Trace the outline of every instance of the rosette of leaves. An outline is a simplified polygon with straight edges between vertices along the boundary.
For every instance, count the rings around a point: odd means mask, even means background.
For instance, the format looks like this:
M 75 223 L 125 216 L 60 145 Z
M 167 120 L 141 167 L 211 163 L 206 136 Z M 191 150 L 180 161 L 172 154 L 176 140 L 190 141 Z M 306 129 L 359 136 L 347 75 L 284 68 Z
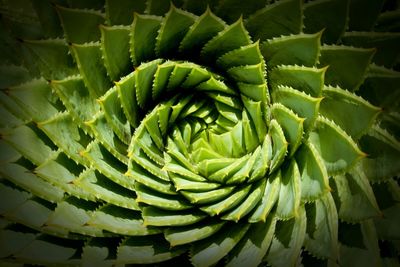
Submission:
M 2 262 L 54 265 L 192 264 L 199 267 L 220 264 L 231 266 L 287 266 L 302 265 L 379 266 L 396 264 L 399 257 L 400 196 L 398 178 L 400 164 L 399 125 L 398 20 L 397 1 L 324 0 L 318 1 L 282 0 L 278 1 L 172 1 L 80 1 L 66 0 L 53 1 L 1 0 L 1 110 L 0 255 Z

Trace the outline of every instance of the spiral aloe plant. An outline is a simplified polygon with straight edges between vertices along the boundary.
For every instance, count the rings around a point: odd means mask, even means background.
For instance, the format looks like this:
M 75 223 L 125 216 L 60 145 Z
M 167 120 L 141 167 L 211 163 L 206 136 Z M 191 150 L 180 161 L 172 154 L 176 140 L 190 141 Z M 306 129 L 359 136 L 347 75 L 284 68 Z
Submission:
M 323 0 L 319 1 L 283 0 L 278 1 L 194 0 L 159 1 L 155 0 L 87 0 L 1 0 L 1 77 L 0 261 L 5 264 L 76 265 L 173 264 L 248 266 L 321 266 L 394 266 L 399 263 L 400 243 L 400 193 L 398 176 L 400 172 L 399 115 L 399 1 Z

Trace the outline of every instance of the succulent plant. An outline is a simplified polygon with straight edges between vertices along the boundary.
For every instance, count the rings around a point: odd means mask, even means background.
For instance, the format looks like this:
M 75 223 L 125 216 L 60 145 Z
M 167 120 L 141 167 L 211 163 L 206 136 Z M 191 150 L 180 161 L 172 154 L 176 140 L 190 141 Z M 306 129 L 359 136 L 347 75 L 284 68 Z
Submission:
M 400 172 L 399 115 L 400 86 L 399 63 L 399 1 L 324 0 L 320 1 L 282 0 L 278 1 L 194 0 L 159 1 L 155 0 L 86 0 L 1 0 L 1 69 L 0 76 L 1 100 L 0 263 L 13 264 L 112 266 L 140 264 L 209 266 L 219 264 L 231 266 L 326 266 L 398 266 L 400 250 L 400 192 L 398 176 Z

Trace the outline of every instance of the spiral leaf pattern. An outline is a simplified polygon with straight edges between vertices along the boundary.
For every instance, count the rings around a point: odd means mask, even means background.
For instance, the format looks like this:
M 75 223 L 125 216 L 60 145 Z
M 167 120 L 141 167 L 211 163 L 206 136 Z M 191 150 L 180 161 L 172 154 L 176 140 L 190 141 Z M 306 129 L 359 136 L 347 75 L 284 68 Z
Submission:
M 126 1 L 14 1 L 2 0 L 2 60 L 0 86 L 2 90 L 1 104 L 0 260 L 4 262 L 55 265 L 189 264 L 196 266 L 252 266 L 339 265 L 345 266 L 386 265 L 397 262 L 400 249 L 397 242 L 400 205 L 398 176 L 400 172 L 399 116 L 398 29 L 396 22 L 399 13 L 395 1 L 372 1 L 368 4 L 353 0 L 302 1 L 298 0 L 250 1 L 247 6 L 235 0 L 217 1 Z M 364 5 L 365 13 L 360 12 L 360 5 Z

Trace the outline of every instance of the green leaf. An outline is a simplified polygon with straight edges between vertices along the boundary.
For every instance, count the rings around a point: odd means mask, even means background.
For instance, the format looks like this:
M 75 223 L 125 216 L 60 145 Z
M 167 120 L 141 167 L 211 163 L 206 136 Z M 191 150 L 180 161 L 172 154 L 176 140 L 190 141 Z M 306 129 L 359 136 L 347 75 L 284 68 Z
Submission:
M 230 220 L 238 222 L 238 221 L 252 211 L 253 209 L 258 203 L 261 199 L 264 194 L 264 192 L 266 185 L 266 180 L 262 179 L 253 184 L 251 191 L 242 204 L 241 204 L 221 217 L 221 219 L 226 220 Z
M 122 141 L 126 144 L 129 144 L 131 139 L 131 130 L 130 125 L 128 121 L 122 108 L 121 102 L 118 95 L 117 87 L 114 87 L 107 91 L 105 95 L 98 100 L 104 112 L 105 117 L 108 123 L 119 138 Z
M 269 247 L 273 237 L 275 231 L 276 219 L 270 216 L 267 222 L 252 224 L 247 232 L 240 242 L 236 245 L 234 249 L 229 253 L 228 258 L 227 266 L 252 266 L 256 267 L 261 263 Z
M 390 179 L 395 176 L 399 175 L 400 169 L 398 164 L 400 157 L 400 143 L 391 135 L 383 129 L 377 126 L 373 126 L 371 130 L 365 136 L 360 139 L 360 144 L 362 148 L 368 155 L 365 159 L 364 157 L 361 162 L 363 171 L 371 182 L 379 182 Z
M 350 91 L 354 91 L 358 89 L 364 80 L 367 69 L 375 52 L 374 49 L 357 48 L 342 46 L 330 45 L 332 46 L 324 45 L 321 49 L 321 55 L 319 59 L 319 66 L 329 66 L 325 75 L 325 84 L 335 86 L 339 86 Z
M 167 55 L 175 54 L 181 42 L 189 28 L 195 21 L 198 17 L 191 13 L 175 8 L 173 4 L 171 4 L 169 12 L 165 16 L 162 22 L 156 38 L 156 44 L 155 49 L 157 56 L 165 57 Z
M 317 119 L 320 102 L 323 98 L 316 98 L 312 97 L 307 94 L 289 87 L 279 86 L 271 92 L 272 98 L 274 102 L 277 102 L 285 106 L 293 111 L 300 117 L 305 118 L 304 125 L 304 130 L 307 134 L 314 126 L 316 118 Z
M 263 68 L 264 66 L 263 57 L 260 52 L 259 41 L 239 48 L 232 51 L 230 51 L 218 58 L 216 63 L 219 67 L 223 69 L 227 69 L 238 66 L 255 65 L 262 63 Z
M 347 170 L 352 166 L 360 159 L 366 155 L 359 149 L 354 141 L 339 127 L 332 122 L 322 117 L 318 117 L 314 131 L 310 133 L 310 141 L 315 147 L 324 161 L 329 175 L 341 173 Z
M 270 4 L 259 10 L 249 17 L 246 22 L 246 27 L 249 31 L 251 35 L 255 40 L 259 39 L 263 41 L 264 40 L 283 35 L 296 34 L 300 33 L 302 29 L 302 2 L 298 0 L 285 0 Z
M 127 145 L 120 140 L 113 131 L 105 118 L 104 114 L 98 113 L 93 120 L 86 123 L 91 129 L 94 134 L 94 138 L 107 150 L 117 159 L 126 165 L 128 162 L 128 157 L 126 156 L 127 152 Z
M 292 156 L 294 154 L 301 143 L 303 135 L 303 123 L 304 119 L 300 118 L 293 112 L 289 109 L 282 105 L 278 103 L 271 106 L 271 113 L 272 117 L 276 120 L 281 127 L 285 135 L 285 139 L 288 140 L 289 149 L 289 156 Z
M 228 69 L 228 74 L 231 78 L 237 82 L 247 83 L 252 84 L 264 84 L 265 82 L 265 73 L 263 65 L 263 63 L 258 63 L 260 64 L 253 65 L 239 66 Z
M 139 212 L 126 209 L 108 204 L 98 209 L 91 213 L 91 218 L 87 221 L 87 225 L 106 230 L 115 233 L 123 235 L 145 236 L 157 233 L 160 231 L 158 230 L 149 228 L 145 226 Z
M 92 139 L 92 138 L 85 133 L 77 124 L 73 122 L 73 118 L 67 113 L 61 113 L 49 120 L 38 124 L 38 127 L 45 132 L 48 137 L 69 157 L 75 161 L 81 164 L 85 164 L 87 161 L 83 158 L 82 158 L 81 154 Z
M 65 154 L 60 152 L 55 155 L 55 156 L 36 168 L 35 173 L 40 177 L 52 184 L 58 187 L 67 193 L 83 199 L 90 200 L 95 200 L 94 196 L 90 194 L 75 184 L 76 179 L 79 174 L 83 169 L 83 166 L 77 164 L 72 160 L 68 158 Z
M 2 165 L 2 167 L 0 171 L 1 175 L 22 188 L 29 192 L 35 195 L 51 202 L 56 202 L 60 201 L 63 197 L 64 193 L 61 189 L 45 181 L 34 174 L 29 170 L 22 166 L 15 163 L 7 163 Z
M 326 68 L 317 69 L 313 68 L 294 66 L 279 66 L 269 72 L 269 79 L 271 80 L 270 84 L 274 90 L 280 85 L 291 87 L 314 97 L 320 97 L 324 86 L 324 77 L 326 70 Z
M 69 51 L 67 44 L 65 40 L 59 39 L 48 39 L 46 40 L 23 40 L 23 46 L 25 47 L 29 54 L 33 63 L 38 69 L 40 73 L 44 78 L 48 80 L 55 79 L 62 79 L 68 76 L 78 73 L 75 65 Z
M 158 65 L 154 77 L 152 89 L 152 99 L 156 101 L 162 96 L 163 92 L 166 88 L 172 72 L 174 70 L 175 66 L 177 63 L 173 61 L 167 61 L 163 63 Z
M 67 109 L 76 121 L 82 124 L 83 122 L 88 121 L 92 119 L 94 114 L 98 112 L 100 108 L 99 104 L 89 94 L 89 90 L 86 88 L 82 79 L 80 76 L 71 76 L 71 77 L 58 81 L 51 81 L 50 85 L 51 85 L 58 95 Z
M 79 178 L 73 181 L 73 184 L 78 186 L 87 192 L 91 197 L 91 198 L 95 198 L 117 206 L 133 210 L 138 210 L 139 208 L 137 202 L 135 201 L 136 195 L 134 191 L 123 187 L 96 171 L 90 169 L 83 172 L 79 175 Z
M 325 87 L 323 91 L 323 99 L 320 104 L 320 113 L 327 118 L 332 120 L 348 133 L 348 134 L 357 139 L 366 132 L 368 131 L 376 117 L 381 110 L 377 107 L 373 106 L 363 99 L 349 92 L 336 87 Z
M 260 101 L 263 103 L 268 103 L 269 101 L 269 96 L 267 91 L 267 87 L 266 83 L 264 83 L 260 85 L 249 84 L 245 83 L 240 83 L 240 81 L 237 85 L 240 92 L 242 94 L 246 96 L 255 101 Z
M 130 46 L 129 42 L 130 36 L 130 28 L 127 26 L 104 26 L 100 26 L 101 36 L 101 49 L 105 67 L 109 76 L 112 81 L 117 81 L 123 76 L 128 74 L 132 69 L 129 50 Z M 107 2 L 113 2 L 112 0 Z
M 250 37 L 248 33 L 243 24 L 242 18 L 236 21 L 236 22 L 222 30 L 209 41 L 207 42 L 201 50 L 201 58 L 207 61 L 215 60 L 227 52 L 250 44 L 251 42 Z
M 69 43 L 74 43 L 81 44 L 93 41 L 98 41 L 100 38 L 100 32 L 98 26 L 104 23 L 105 19 L 103 14 L 97 11 L 91 10 L 86 10 L 69 8 L 57 6 L 57 10 L 63 27 L 65 36 Z
M 133 12 L 143 13 L 146 7 L 146 1 L 144 0 L 130 1 L 132 0 L 106 0 L 105 3 L 106 20 L 108 25 L 131 25 L 133 18 Z
M 307 225 L 307 232 L 304 243 L 307 250 L 316 257 L 327 258 L 331 261 L 336 262 L 338 255 L 338 217 L 334 201 L 330 193 L 328 193 L 313 203 L 306 205 Z
M 287 168 L 282 174 L 281 184 L 280 189 L 279 196 L 277 204 L 276 212 L 276 216 L 281 219 L 286 220 L 295 217 L 299 216 L 301 193 L 300 181 L 301 177 L 296 161 L 292 160 Z
M 50 85 L 43 79 L 38 80 L 33 80 L 27 83 L 17 86 L 10 88 L 8 94 L 20 107 L 23 110 L 36 122 L 43 121 L 53 116 L 57 113 L 58 109 L 57 97 L 55 95 L 52 91 Z
M 2 74 L 0 77 L 0 88 L 7 88 L 29 81 L 31 78 L 31 76 L 28 69 L 22 66 L 19 66 L 10 64 L 6 64 L 3 62 L 0 66 L 0 71 Z
M 179 47 L 179 51 L 186 54 L 198 55 L 202 47 L 212 38 L 219 32 L 223 30 L 226 26 L 225 22 L 218 17 L 213 14 L 209 8 L 192 24 L 192 25 L 182 40 Z
M 267 40 L 261 44 L 260 50 L 265 59 L 269 69 L 281 65 L 295 65 L 311 67 L 317 63 L 320 51 L 320 42 L 322 31 L 312 34 L 304 34 L 302 33 L 293 35 L 278 37 Z
M 172 247 L 179 245 L 192 243 L 196 241 L 204 239 L 213 235 L 221 229 L 225 224 L 226 222 L 210 219 L 206 222 L 202 221 L 201 223 L 187 226 L 179 227 L 175 227 L 167 228 L 164 233 L 165 237 Z
M 80 250 L 84 243 L 80 240 L 72 240 L 59 238 L 48 235 L 39 235 L 36 239 L 25 247 L 20 251 L 14 255 L 16 258 L 23 259 L 29 262 L 48 265 L 53 264 L 78 264 L 78 260 L 72 257 Z
M 250 225 L 241 223 L 227 223 L 220 231 L 211 238 L 200 241 L 194 244 L 190 252 L 190 259 L 193 265 L 198 266 L 210 266 L 217 263 L 220 260 L 234 248 L 240 240 L 241 240 L 248 230 Z
M 158 208 L 164 210 L 178 211 L 182 210 L 186 210 L 192 208 L 192 205 L 179 195 L 168 195 L 164 194 L 154 191 L 147 187 L 139 183 L 135 184 L 135 190 L 137 197 L 136 202 L 140 203 L 144 203 L 150 206 Z
M 0 246 L 1 250 L 0 255 L 3 259 L 17 253 L 37 238 L 38 234 L 33 231 L 29 232 L 30 231 L 18 231 L 18 229 L 2 229 L 0 232 Z
M 90 212 L 96 208 L 96 203 L 76 199 L 71 197 L 57 204 L 57 207 L 46 222 L 47 225 L 59 227 L 67 229 L 69 231 L 86 235 L 95 236 L 102 236 L 102 230 L 87 224 L 87 223 L 90 218 Z
M 152 98 L 152 89 L 154 76 L 156 72 L 158 65 L 162 63 L 162 59 L 157 59 L 140 65 L 135 71 L 136 73 L 136 97 L 138 105 L 142 108 L 144 108 L 150 105 L 150 101 Z
M 124 264 L 149 264 L 166 261 L 183 253 L 185 251 L 179 247 L 171 249 L 169 243 L 160 235 L 154 235 L 156 236 L 132 237 L 126 239 L 119 245 L 117 255 L 117 262 Z
M 18 188 L 6 181 L 1 181 L 0 184 L 0 192 L 3 199 L 7 199 L 7 201 L 2 201 L 0 204 L 0 214 L 2 214 L 3 215 L 16 209 L 22 204 L 28 200 L 32 197 L 32 194 L 19 188 Z
M 149 206 L 143 208 L 143 212 L 142 215 L 144 220 L 144 224 L 147 226 L 181 226 L 190 225 L 200 221 L 206 218 L 206 214 L 197 210 L 175 211 L 171 211 L 163 210 L 153 207 Z
M 313 201 L 319 199 L 321 195 L 329 192 L 330 190 L 327 171 L 322 158 L 313 145 L 307 140 L 299 149 L 295 156 L 297 164 L 298 164 L 301 177 L 301 202 L 308 202 Z
M 118 82 L 115 83 L 117 88 L 119 98 L 121 102 L 122 107 L 126 117 L 132 127 L 137 127 L 139 123 L 139 109 L 138 104 L 136 98 L 136 71 L 124 77 Z
M 397 44 L 399 43 L 400 39 L 400 33 L 372 32 L 349 32 L 344 34 L 342 40 L 345 45 L 350 45 L 358 47 L 369 48 L 375 48 L 376 52 L 373 57 L 372 61 L 378 65 L 385 66 L 389 68 L 393 67 L 396 63 L 396 59 L 400 52 Z
M 349 0 L 327 0 L 323 1 L 316 1 L 308 2 L 304 4 L 304 17 L 305 33 L 312 33 L 323 30 L 322 38 L 322 43 L 333 44 L 331 43 L 336 43 L 345 31 L 347 26 L 348 20 L 349 4 Z
M 251 223 L 259 222 L 261 221 L 265 223 L 270 212 L 277 202 L 280 190 L 281 180 L 281 173 L 282 172 L 278 171 L 267 179 L 267 183 L 262 198 L 257 205 L 248 220 Z M 272 216 L 268 217 L 271 218 Z
M 134 19 L 132 25 L 130 37 L 130 53 L 132 62 L 134 66 L 137 66 L 144 62 L 154 58 L 155 56 L 156 37 L 160 28 L 162 19 L 161 17 L 146 15 L 141 15 L 134 12 Z
M 282 129 L 276 120 L 272 120 L 270 123 L 269 132 L 267 133 L 271 136 L 272 142 L 272 155 L 269 173 L 271 173 L 277 169 L 282 163 L 286 155 L 287 151 L 288 144 L 286 140 Z
M 87 43 L 82 45 L 72 44 L 71 49 L 78 66 L 80 72 L 84 82 L 87 87 L 93 98 L 101 97 L 111 86 L 111 82 L 107 76 L 107 72 L 104 66 L 102 57 L 101 48 L 99 43 L 93 43 L 87 44 Z
M 301 248 L 303 244 L 305 236 L 307 223 L 307 219 L 305 211 L 303 206 L 300 206 L 298 210 L 298 216 L 288 221 L 278 221 L 276 225 L 275 231 L 275 235 L 273 239 L 267 255 L 266 254 L 266 259 L 269 264 L 273 266 L 294 266 L 298 260 L 300 256 Z
M 48 139 L 41 131 L 34 126 L 30 126 L 22 125 L 7 132 L 2 134 L 2 138 L 16 149 L 22 155 L 27 159 L 34 163 L 34 164 L 39 165 L 47 160 L 51 156 L 55 153 L 52 147 L 52 143 Z
M 200 207 L 201 210 L 207 213 L 212 216 L 218 215 L 222 213 L 235 207 L 241 203 L 249 193 L 252 186 L 250 185 L 243 185 L 243 186 L 236 188 L 236 190 L 228 197 L 216 203 L 209 205 L 207 205 Z
M 184 63 L 180 63 L 176 64 L 169 78 L 167 87 L 169 90 L 173 90 L 179 87 L 185 81 L 192 69 L 198 67 L 198 65 L 192 63 L 186 62 L 182 62 Z
M 90 143 L 85 151 L 81 152 L 81 155 L 89 160 L 92 167 L 96 168 L 98 171 L 113 181 L 129 189 L 134 189 L 134 180 L 124 175 L 127 170 L 126 165 L 120 161 L 115 157 L 100 144 L 96 140 L 95 142 Z
M 352 223 L 368 219 L 372 217 L 379 216 L 380 212 L 373 192 L 368 180 L 368 179 L 359 165 L 350 172 L 343 175 L 338 175 L 334 176 L 335 187 L 334 194 L 337 202 L 339 202 L 338 209 L 339 218 Z

